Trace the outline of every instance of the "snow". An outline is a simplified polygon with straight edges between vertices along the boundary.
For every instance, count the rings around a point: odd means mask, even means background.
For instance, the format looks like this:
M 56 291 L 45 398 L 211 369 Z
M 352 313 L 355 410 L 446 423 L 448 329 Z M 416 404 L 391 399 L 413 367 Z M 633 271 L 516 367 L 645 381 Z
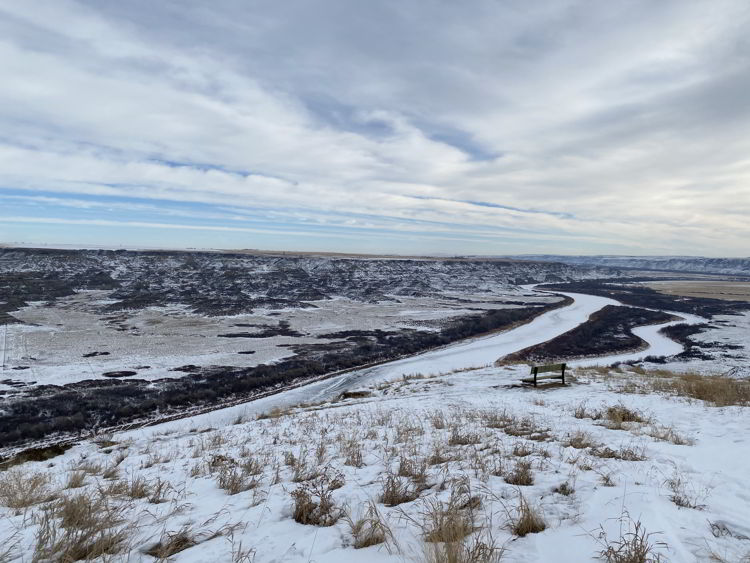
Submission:
M 716 555 L 737 562 L 750 553 L 750 497 L 746 487 L 750 426 L 745 407 L 717 407 L 654 393 L 628 395 L 617 390 L 641 376 L 636 373 L 585 368 L 589 359 L 573 365 L 571 386 L 534 390 L 517 384 L 528 373 L 525 366 L 490 367 L 498 357 L 571 330 L 603 306 L 618 302 L 604 298 L 570 293 L 575 304 L 545 314 L 513 330 L 457 344 L 414 357 L 311 384 L 247 404 L 107 437 L 116 444 L 103 447 L 88 439 L 49 462 L 24 464 L 19 470 L 25 475 L 43 471 L 60 490 L 70 472 L 84 463 L 110 465 L 118 452 L 128 453 L 117 468 L 119 478 L 167 482 L 167 502 L 152 505 L 148 500 L 122 501 L 122 515 L 132 535 L 127 561 L 154 561 L 144 552 L 165 534 L 189 526 L 203 539 L 196 545 L 174 555 L 174 562 L 232 561 L 240 546 L 253 552 L 255 562 L 361 562 L 421 560 L 424 548 L 420 526 L 432 502 L 447 503 L 459 479 L 482 499 L 474 522 L 488 531 L 505 551 L 503 561 L 579 563 L 593 560 L 605 546 L 602 532 L 612 541 L 630 526 L 639 520 L 668 561 L 705 561 Z M 292 519 L 292 492 L 301 486 L 284 460 L 287 451 L 332 475 L 341 474 L 345 484 L 332 492 L 333 500 L 356 518 L 373 501 L 394 535 L 388 544 L 354 550 L 351 531 L 344 518 L 329 528 L 301 524 Z M 457 459 L 428 467 L 428 488 L 415 500 L 392 508 L 377 503 L 384 477 L 397 469 L 400 456 L 428 457 L 437 444 L 447 448 Z M 14 546 L 11 561 L 29 561 L 38 523 L 39 506 L 17 513 L 0 507 L 0 546 Z M 231 496 L 218 487 L 213 459 L 257 460 L 262 468 L 257 487 Z M 510 533 L 506 522 L 518 504 L 519 492 L 544 515 L 547 530 L 518 539 Z M 511 451 L 519 443 L 532 449 L 533 486 L 513 486 L 489 469 L 490 462 L 510 467 L 518 461 Z M 599 420 L 575 417 L 575 409 L 601 410 L 618 403 L 642 414 L 647 423 L 627 423 L 620 429 L 608 427 Z M 549 434 L 543 442 L 486 425 L 487 416 L 501 412 L 517 420 L 528 419 Z M 597 445 L 643 452 L 643 462 L 597 457 L 591 448 L 577 449 L 567 444 L 571 433 L 582 431 Z M 637 356 L 679 352 L 682 347 L 657 333 L 661 325 L 635 329 L 650 345 Z M 343 446 L 351 439 L 362 447 L 364 465 L 359 468 L 344 464 Z M 452 428 L 477 435 L 478 444 L 448 446 Z M 654 428 L 668 429 L 689 443 L 681 445 L 658 439 Z M 108 482 L 100 475 L 88 475 L 83 491 L 91 493 Z M 343 389 L 367 392 L 362 399 L 337 399 Z M 567 497 L 552 490 L 566 481 L 576 490 Z M 678 507 L 671 499 L 679 492 L 696 508 Z M 594 366 L 622 360 L 625 354 L 592 360 Z M 277 417 L 256 419 L 275 408 L 288 409 Z M 447 421 L 444 429 L 431 422 L 439 412 Z M 679 314 L 688 322 L 702 322 L 700 318 Z
M 208 537 L 211 532 L 237 525 L 235 532 L 208 539 L 172 557 L 176 562 L 231 561 L 232 548 L 253 548 L 255 562 L 300 561 L 359 562 L 420 561 L 423 549 L 421 522 L 432 501 L 446 503 L 461 477 L 483 501 L 475 516 L 476 526 L 490 526 L 497 545 L 505 548 L 504 561 L 579 563 L 593 560 L 602 547 L 599 536 L 602 528 L 610 539 L 619 537 L 623 513 L 641 522 L 654 541 L 668 544 L 660 552 L 670 561 L 708 561 L 711 551 L 738 562 L 749 550 L 750 497 L 745 486 L 750 420 L 742 407 L 716 408 L 656 394 L 627 395 L 614 392 L 613 381 L 626 382 L 637 374 L 613 373 L 605 377 L 578 367 L 573 372 L 577 383 L 544 391 L 514 385 L 526 370 L 518 367 L 482 368 L 422 379 L 403 380 L 363 386 L 369 397 L 298 408 L 277 418 L 254 420 L 248 411 L 246 422 L 228 425 L 220 412 L 196 419 L 108 436 L 116 445 L 103 448 L 88 440 L 50 462 L 24 464 L 25 476 L 41 470 L 51 475 L 59 487 L 70 472 L 82 463 L 110 465 L 119 451 L 128 452 L 118 469 L 121 478 L 169 482 L 167 502 L 152 505 L 145 499 L 123 503 L 123 513 L 133 533 L 129 561 L 154 561 L 143 553 L 164 534 L 188 526 Z M 309 464 L 343 476 L 344 486 L 333 491 L 333 500 L 356 517 L 364 512 L 367 502 L 375 502 L 395 537 L 390 544 L 354 550 L 351 531 L 343 518 L 330 528 L 298 524 L 292 519 L 292 492 L 302 485 L 293 481 L 294 470 L 283 462 L 285 451 L 307 460 Z M 377 502 L 386 471 L 397 471 L 400 456 L 428 456 L 436 443 L 447 445 L 454 426 L 478 436 L 478 444 L 445 446 L 458 459 L 428 467 L 428 486 L 417 499 L 392 508 Z M 258 487 L 232 496 L 217 486 L 217 471 L 207 464 L 219 457 L 263 462 Z M 518 539 L 506 529 L 507 512 L 513 512 L 519 493 L 543 513 L 547 530 Z M 600 421 L 573 416 L 576 408 L 600 409 L 620 403 L 641 413 L 653 422 L 628 424 L 624 429 L 609 428 Z M 546 442 L 510 435 L 483 422 L 488 413 L 504 413 L 518 419 L 529 418 L 550 432 Z M 30 513 L 15 515 L 7 510 L 0 520 L 0 539 L 22 530 L 14 561 L 29 560 L 35 525 Z M 629 461 L 596 457 L 591 450 L 566 446 L 567 437 L 577 430 L 590 434 L 591 440 L 615 449 L 623 447 L 642 451 L 645 461 Z M 521 487 L 510 485 L 476 460 L 498 460 L 510 468 L 519 459 L 531 460 L 535 484 Z M 647 434 L 651 425 L 668 426 L 693 442 L 687 446 L 660 441 Z M 362 446 L 364 467 L 345 466 L 342 446 L 351 438 Z M 680 508 L 671 501 L 675 487 L 699 508 Z M 90 493 L 109 481 L 91 474 L 82 490 Z M 569 497 L 552 492 L 554 488 L 567 481 L 576 489 Z M 520 443 L 534 451 L 527 458 L 517 458 L 510 452 Z M 432 421 L 437 412 L 446 418 L 446 428 L 436 428 Z M 710 523 L 727 532 L 713 536 Z M 607 475 L 613 486 L 603 484 Z
M 617 362 L 638 361 L 650 356 L 672 356 L 680 353 L 685 349 L 682 345 L 659 332 L 665 327 L 680 324 L 698 324 L 706 322 L 705 318 L 696 315 L 666 311 L 666 312 L 678 317 L 678 320 L 660 324 L 637 327 L 632 330 L 634 334 L 644 340 L 648 346 L 642 350 L 636 352 L 611 355 L 569 362 L 571 366 L 607 366 Z

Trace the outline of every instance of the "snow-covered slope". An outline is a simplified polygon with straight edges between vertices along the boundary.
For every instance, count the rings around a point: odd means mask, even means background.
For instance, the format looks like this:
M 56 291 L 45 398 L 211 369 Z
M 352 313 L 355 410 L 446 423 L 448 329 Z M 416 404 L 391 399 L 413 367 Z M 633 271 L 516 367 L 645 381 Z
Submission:
M 16 506 L 0 508 L 0 554 L 8 549 L 11 562 L 56 557 L 76 539 L 91 549 L 104 543 L 113 556 L 130 561 L 154 561 L 159 554 L 177 561 L 333 562 L 429 561 L 433 550 L 503 552 L 503 562 L 589 562 L 637 529 L 663 560 L 685 562 L 713 560 L 740 561 L 750 550 L 750 501 L 746 489 L 747 443 L 750 427 L 745 407 L 717 407 L 657 393 L 625 393 L 649 379 L 639 374 L 576 369 L 574 384 L 542 391 L 518 387 L 525 366 L 468 370 L 429 377 L 400 378 L 363 387 L 348 398 L 266 413 L 262 402 L 86 442 L 47 462 L 29 462 L 0 475 L 0 504 Z M 544 522 L 544 530 L 522 536 L 516 524 L 525 504 Z M 451 538 L 456 542 L 438 543 L 430 540 Z
M 508 291 L 521 284 L 600 278 L 618 275 L 618 271 L 607 268 L 506 260 L 414 259 L 380 259 L 171 252 L 78 251 L 19 249 L 0 249 L 0 283 L 15 284 L 14 297 L 23 298 L 24 289 L 38 299 L 46 299 L 68 289 L 115 289 L 111 297 L 121 302 L 111 307 L 139 308 L 170 303 L 185 303 L 197 311 L 212 314 L 234 314 L 251 311 L 255 307 L 303 306 L 302 302 L 341 297 L 367 302 L 391 299 L 395 296 L 428 296 L 440 294 L 494 293 Z
M 609 267 L 621 269 L 634 269 L 732 275 L 750 276 L 750 258 L 718 258 L 679 256 L 610 256 L 606 255 L 596 256 L 533 255 L 524 255 L 517 258 L 539 261 L 546 261 L 595 267 Z

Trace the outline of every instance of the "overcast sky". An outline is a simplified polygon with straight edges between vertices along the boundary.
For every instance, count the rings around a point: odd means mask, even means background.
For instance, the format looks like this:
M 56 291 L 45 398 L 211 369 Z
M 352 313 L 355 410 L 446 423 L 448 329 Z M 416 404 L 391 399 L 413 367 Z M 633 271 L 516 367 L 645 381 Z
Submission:
M 283 249 L 416 254 L 512 254 L 516 253 L 750 255 L 750 3 L 745 0 L 514 1 L 306 0 L 281 2 L 133 0 L 0 0 L 0 243 Z

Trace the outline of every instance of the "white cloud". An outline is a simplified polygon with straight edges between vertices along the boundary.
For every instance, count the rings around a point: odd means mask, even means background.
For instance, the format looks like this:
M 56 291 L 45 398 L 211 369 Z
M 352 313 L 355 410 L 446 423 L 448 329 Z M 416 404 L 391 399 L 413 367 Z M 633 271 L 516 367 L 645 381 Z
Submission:
M 721 254 L 745 254 L 750 228 L 744 218 L 750 210 L 750 102 L 750 49 L 743 33 L 749 18 L 743 2 L 541 2 L 523 6 L 513 3 L 355 3 L 334 1 L 261 6 L 244 3 L 111 3 L 59 1 L 35 2 L 34 10 L 15 2 L 0 2 L 0 59 L 8 79 L 0 87 L 0 186 L 39 195 L 74 194 L 104 202 L 111 196 L 139 198 L 167 211 L 170 201 L 249 208 L 294 225 L 309 223 L 423 233 L 452 232 L 451 236 L 507 238 L 511 229 L 519 242 L 570 240 L 569 252 L 614 251 Z M 461 202 L 472 201 L 554 212 L 549 216 Z M 385 241 L 383 251 L 398 251 L 398 244 Z M 294 247 L 294 234 L 278 245 Z

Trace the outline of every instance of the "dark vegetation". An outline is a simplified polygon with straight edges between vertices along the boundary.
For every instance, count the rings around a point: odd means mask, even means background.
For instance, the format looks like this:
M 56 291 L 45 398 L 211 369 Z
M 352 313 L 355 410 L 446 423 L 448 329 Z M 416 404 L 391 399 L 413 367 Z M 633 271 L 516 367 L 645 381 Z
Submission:
M 707 353 L 707 350 L 726 350 L 741 349 L 742 346 L 718 342 L 696 342 L 691 337 L 713 327 L 707 323 L 694 324 L 696 325 L 678 324 L 663 328 L 661 332 L 670 338 L 680 343 L 684 347 L 684 351 L 670 359 L 679 361 L 696 360 L 710 360 L 715 357 L 711 354 Z M 662 357 L 648 356 L 643 360 L 652 363 L 666 363 L 667 359 Z
M 113 289 L 117 287 L 117 283 L 106 271 L 86 269 L 82 271 L 65 275 L 55 271 L 11 272 L 4 272 L 0 269 L 0 324 L 10 324 L 20 322 L 9 313 L 27 305 L 29 301 L 53 301 L 58 298 L 74 294 L 74 289 Z
M 707 298 L 676 296 L 663 294 L 645 286 L 637 285 L 622 285 L 621 280 L 585 280 L 561 284 L 545 284 L 543 288 L 558 291 L 578 292 L 612 298 L 625 304 L 637 307 L 660 309 L 693 314 L 708 318 L 717 315 L 730 315 L 750 310 L 750 303 Z
M 35 396 L 8 400 L 0 413 L 0 446 L 62 433 L 76 433 L 179 411 L 188 407 L 204 407 L 278 388 L 312 377 L 400 357 L 447 344 L 465 338 L 514 326 L 531 320 L 543 312 L 568 304 L 570 300 L 566 298 L 556 303 L 528 308 L 499 309 L 454 320 L 438 332 L 407 331 L 382 335 L 359 342 L 345 351 L 323 352 L 310 357 L 282 360 L 270 365 L 262 364 L 251 368 L 185 366 L 176 369 L 187 374 L 179 379 L 167 379 L 154 383 L 136 379 L 88 380 L 62 386 L 43 385 L 34 389 Z
M 112 289 L 111 297 L 119 302 L 102 307 L 102 314 L 173 304 L 187 304 L 197 313 L 208 315 L 232 315 L 252 312 L 257 308 L 315 308 L 311 302 L 340 296 L 362 302 L 394 301 L 400 296 L 430 296 L 476 288 L 477 279 L 484 283 L 511 284 L 565 281 L 578 278 L 611 276 L 616 271 L 606 268 L 585 268 L 561 264 L 505 260 L 373 259 L 259 255 L 232 253 L 102 250 L 0 249 L 0 322 L 16 322 L 9 314 L 30 301 L 50 301 L 73 294 L 76 289 Z
M 673 316 L 662 312 L 630 307 L 608 305 L 591 315 L 585 323 L 549 341 L 521 350 L 503 359 L 514 361 L 534 361 L 569 360 L 582 357 L 624 352 L 636 349 L 646 343 L 631 331 L 634 327 L 665 322 L 676 319 Z
M 262 328 L 256 332 L 243 332 L 219 334 L 216 336 L 226 338 L 267 338 L 277 336 L 282 336 L 297 337 L 305 335 L 290 328 L 289 322 L 285 321 L 280 321 L 276 327 L 270 326 L 260 325 Z
M 115 378 L 127 377 L 137 375 L 137 371 L 125 370 L 120 370 L 116 371 L 112 371 L 104 372 L 102 375 L 106 377 Z

